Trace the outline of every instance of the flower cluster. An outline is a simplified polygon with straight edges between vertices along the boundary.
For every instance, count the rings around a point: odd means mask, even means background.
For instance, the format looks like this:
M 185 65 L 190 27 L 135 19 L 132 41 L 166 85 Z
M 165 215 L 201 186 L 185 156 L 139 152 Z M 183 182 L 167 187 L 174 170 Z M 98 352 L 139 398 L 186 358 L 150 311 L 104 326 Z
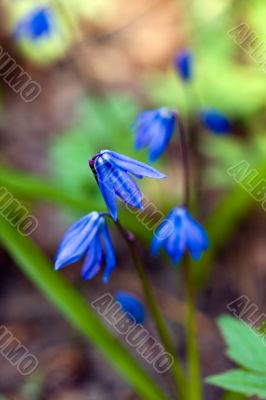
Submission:
M 66 233 L 60 245 L 55 261 L 55 270 L 60 269 L 79 260 L 85 255 L 85 259 L 82 269 L 82 277 L 86 280 L 93 278 L 100 270 L 105 255 L 105 268 L 103 276 L 103 281 L 107 283 L 111 274 L 115 267 L 116 263 L 115 255 L 108 230 L 105 217 L 109 215 L 116 222 L 118 215 L 116 196 L 129 205 L 136 208 L 142 209 L 142 194 L 134 179 L 135 178 L 141 179 L 144 177 L 159 179 L 165 178 L 166 176 L 148 165 L 120 154 L 108 150 L 104 150 L 97 153 L 89 163 L 110 213 L 99 213 L 95 211 L 82 218 L 72 225 Z
M 95 211 L 85 216 L 72 225 L 66 233 L 59 247 L 55 262 L 55 270 L 60 269 L 79 260 L 84 256 L 84 260 L 81 273 L 83 279 L 88 280 L 96 276 L 104 263 L 103 281 L 107 283 L 116 265 L 116 259 L 114 250 L 108 230 L 107 217 L 122 227 L 118 221 L 118 210 L 117 197 L 129 206 L 143 210 L 142 193 L 135 180 L 147 177 L 155 179 L 162 179 L 167 177 L 149 165 L 110 150 L 102 150 L 89 161 L 89 165 L 94 175 L 109 212 L 100 213 Z M 205 230 L 191 215 L 186 207 L 180 206 L 172 209 L 155 232 L 151 247 L 151 253 L 156 256 L 161 248 L 169 255 L 173 263 L 177 265 L 188 252 L 194 260 L 199 260 L 203 252 L 209 248 L 209 241 Z M 135 146 L 137 150 L 144 148 L 148 149 L 150 161 L 154 161 L 163 154 L 177 126 L 181 130 L 182 126 L 180 116 L 173 110 L 166 108 L 160 108 L 143 112 L 137 117 L 133 127 L 135 134 Z M 230 122 L 224 116 L 212 109 L 204 109 L 199 113 L 199 118 L 203 125 L 212 131 L 220 134 L 230 131 Z M 133 295 L 125 292 L 119 292 L 116 297 L 124 310 L 132 315 L 138 323 L 144 321 L 145 315 L 142 305 Z M 188 51 L 175 58 L 175 66 L 182 79 L 187 82 L 192 79 L 192 57 Z

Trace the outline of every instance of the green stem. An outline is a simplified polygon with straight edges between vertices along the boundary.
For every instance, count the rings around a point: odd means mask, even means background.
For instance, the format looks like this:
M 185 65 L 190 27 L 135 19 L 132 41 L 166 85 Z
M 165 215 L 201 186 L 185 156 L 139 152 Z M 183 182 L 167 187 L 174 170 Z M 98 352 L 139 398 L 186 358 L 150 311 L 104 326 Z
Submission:
M 197 340 L 196 314 L 195 309 L 195 299 L 190 260 L 188 253 L 186 253 L 184 260 L 184 271 L 187 302 L 187 321 L 186 328 L 187 350 L 187 357 L 189 377 L 190 382 L 187 386 L 187 396 L 188 400 L 202 400 L 201 380 L 199 354 Z M 183 167 L 184 174 L 184 178 L 183 182 L 184 186 L 184 207 L 189 208 L 190 204 L 190 180 L 189 157 L 184 126 L 179 116 L 177 116 L 177 122 L 180 139 L 180 144 Z
M 188 386 L 188 391 L 187 396 L 189 400 L 201 400 L 202 398 L 201 378 L 200 367 L 199 348 L 198 350 L 197 335 L 196 317 L 195 306 L 195 296 L 192 278 L 192 274 L 189 255 L 186 253 L 184 261 L 184 271 L 186 291 L 187 301 L 187 320 L 186 329 L 187 351 L 188 371 L 190 382 Z
M 151 286 L 140 261 L 135 247 L 135 239 L 133 235 L 125 230 L 118 220 L 116 225 L 120 233 L 124 239 L 128 247 L 138 275 L 140 279 L 149 309 L 157 330 L 160 338 L 164 346 L 166 351 L 170 353 L 174 358 L 174 363 L 171 369 L 172 374 L 175 381 L 176 387 L 178 392 L 180 396 L 179 399 L 185 399 L 185 393 L 186 381 L 183 370 L 181 364 L 176 355 L 175 349 L 167 329 L 163 318 L 157 303 Z

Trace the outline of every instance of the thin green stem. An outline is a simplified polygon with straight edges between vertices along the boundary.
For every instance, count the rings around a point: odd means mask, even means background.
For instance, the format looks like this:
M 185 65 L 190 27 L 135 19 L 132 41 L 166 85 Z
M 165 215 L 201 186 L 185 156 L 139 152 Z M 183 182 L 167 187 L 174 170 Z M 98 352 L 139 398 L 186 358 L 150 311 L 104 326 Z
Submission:
M 196 314 L 195 309 L 195 297 L 193 283 L 191 274 L 192 274 L 189 255 L 185 253 L 184 262 L 184 271 L 187 302 L 187 321 L 186 328 L 187 350 L 187 356 L 189 379 L 189 385 L 187 385 L 187 396 L 188 400 L 201 400 L 202 398 L 201 380 L 199 355 L 197 340 Z M 179 116 L 177 116 L 177 121 L 179 136 L 184 175 L 183 181 L 184 185 L 184 199 L 183 203 L 186 208 L 189 208 L 190 204 L 190 179 L 189 156 L 184 126 Z
M 183 204 L 185 207 L 189 208 L 190 198 L 190 176 L 189 157 L 188 150 L 187 146 L 186 137 L 184 126 L 179 115 L 177 115 L 177 124 L 180 142 L 181 153 L 183 168 L 184 178 L 183 176 L 184 195 L 184 199 Z
M 189 400 L 201 400 L 202 398 L 201 376 L 200 367 L 200 361 L 197 337 L 196 315 L 195 302 L 195 296 L 193 284 L 191 267 L 190 263 L 190 259 L 187 253 L 184 260 L 184 273 L 186 290 L 187 304 L 187 320 L 186 329 L 187 351 L 188 371 L 190 382 L 188 386 L 188 391 L 187 396 Z
M 128 247 L 138 275 L 140 279 L 149 309 L 157 330 L 160 338 L 164 346 L 166 351 L 170 353 L 174 358 L 174 363 L 171 369 L 179 395 L 180 395 L 179 399 L 185 399 L 185 393 L 186 381 L 183 370 L 181 364 L 176 355 L 175 349 L 169 334 L 163 318 L 157 303 L 151 286 L 140 261 L 135 247 L 135 239 L 133 235 L 125 230 L 118 220 L 116 225 L 120 233 L 124 239 Z

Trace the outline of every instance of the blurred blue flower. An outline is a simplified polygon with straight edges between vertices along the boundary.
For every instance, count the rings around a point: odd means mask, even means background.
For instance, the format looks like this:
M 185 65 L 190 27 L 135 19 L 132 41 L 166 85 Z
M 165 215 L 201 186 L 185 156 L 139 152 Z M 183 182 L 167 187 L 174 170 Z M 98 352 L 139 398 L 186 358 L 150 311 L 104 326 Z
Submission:
M 230 132 L 231 128 L 231 123 L 230 121 L 225 115 L 218 111 L 214 109 L 210 108 L 206 108 L 202 110 L 201 110 L 199 114 L 199 118 L 202 124 L 209 130 L 216 134 L 227 134 Z
M 185 50 L 180 53 L 177 53 L 174 59 L 174 65 L 177 72 L 180 76 L 183 81 L 187 82 L 191 80 L 192 76 L 192 60 L 193 62 L 192 54 L 187 50 Z
M 139 299 L 129 293 L 121 291 L 120 291 L 116 293 L 115 297 L 116 301 L 120 303 L 122 308 L 125 313 L 128 313 L 133 316 L 134 320 L 138 323 L 143 323 L 145 319 L 145 311 L 143 306 Z
M 81 259 L 85 254 L 85 259 L 82 268 L 81 274 L 84 280 L 88 280 L 94 277 L 99 271 L 104 258 L 103 243 L 105 247 L 105 268 L 103 276 L 103 281 L 107 283 L 112 272 L 115 267 L 116 263 L 115 255 L 105 220 L 101 214 L 97 212 L 92 212 L 85 216 L 72 225 L 65 234 L 61 243 L 55 259 L 55 270 L 58 270 Z
M 37 7 L 33 11 L 29 13 L 18 22 L 14 30 L 14 35 L 17 40 L 21 38 L 26 37 L 33 41 L 38 40 L 44 37 L 47 37 L 52 34 L 55 24 L 53 10 L 47 7 Z
M 140 162 L 115 152 L 107 150 L 103 150 L 92 159 L 89 163 L 90 166 L 95 175 L 105 201 L 113 219 L 117 221 L 118 208 L 117 210 L 116 194 L 124 202 L 133 207 L 143 209 L 142 202 L 142 193 L 131 175 L 140 179 L 144 177 L 144 176 L 159 179 L 167 177 L 146 164 Z
M 165 229 L 165 222 L 162 223 L 157 230 L 152 241 L 151 251 L 153 255 L 158 254 L 159 249 L 162 247 L 171 258 L 174 264 L 177 264 L 183 257 L 186 251 L 189 251 L 193 260 L 199 260 L 202 252 L 207 250 L 209 246 L 209 241 L 204 228 L 195 220 L 192 217 L 187 209 L 183 207 L 177 207 L 170 211 L 170 212 L 167 216 L 165 221 L 172 221 L 174 228 L 168 235 Z
M 133 125 L 133 130 L 135 134 L 135 148 L 139 150 L 145 147 L 147 147 L 149 151 L 149 161 L 153 162 L 163 153 L 167 146 L 170 140 L 175 129 L 176 116 L 176 112 L 172 110 L 165 108 L 158 109 L 145 111 L 139 114 L 135 121 Z

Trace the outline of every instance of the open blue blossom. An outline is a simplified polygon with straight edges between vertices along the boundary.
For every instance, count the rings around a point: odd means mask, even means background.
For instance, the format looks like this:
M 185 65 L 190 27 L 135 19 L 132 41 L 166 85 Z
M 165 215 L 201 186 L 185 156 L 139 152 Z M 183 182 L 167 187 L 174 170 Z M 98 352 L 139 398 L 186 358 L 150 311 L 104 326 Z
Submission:
M 199 114 L 199 118 L 202 124 L 209 130 L 216 134 L 227 134 L 230 132 L 231 128 L 231 123 L 230 121 L 225 115 L 218 111 L 214 109 L 210 108 L 206 108 L 202 110 L 201 110 Z
M 175 111 L 165 108 L 158 109 L 145 111 L 139 114 L 135 121 L 133 125 L 133 130 L 135 134 L 135 148 L 138 150 L 147 147 L 149 152 L 149 160 L 152 162 L 156 160 L 163 153 L 167 146 L 174 132 L 175 128 L 176 119 L 177 115 Z
M 116 197 L 117 196 L 124 202 L 129 205 L 136 208 L 143 209 L 142 202 L 142 194 L 133 177 L 138 178 L 148 177 L 158 179 L 167 177 L 153 168 L 145 164 L 133 159 L 112 151 L 107 150 L 103 150 L 94 157 L 89 163 L 91 168 L 94 173 L 103 196 L 107 206 L 114 220 L 117 220 L 118 211 Z
M 15 38 L 18 39 L 25 37 L 33 41 L 38 40 L 44 37 L 46 37 L 52 34 L 55 25 L 54 16 L 52 9 L 47 7 L 38 7 L 29 13 L 18 22 L 15 28 L 14 33 Z
M 145 319 L 145 311 L 143 306 L 139 299 L 136 298 L 136 297 L 129 293 L 121 291 L 120 291 L 116 293 L 115 298 L 117 302 L 119 302 L 122 308 L 125 313 L 129 313 L 134 319 L 137 323 L 143 323 Z
M 187 209 L 183 207 L 178 207 L 170 211 L 165 220 L 158 228 L 152 241 L 151 251 L 153 255 L 157 254 L 160 248 L 163 248 L 171 258 L 174 264 L 177 264 L 183 257 L 187 250 L 191 255 L 192 259 L 199 260 L 202 253 L 208 249 L 209 245 L 209 241 L 206 233 L 203 227 L 195 220 L 192 217 Z M 165 221 L 171 221 L 175 229 L 170 231 L 168 235 L 167 233 Z
M 183 81 L 187 82 L 191 80 L 192 76 L 192 64 L 193 58 L 192 60 L 192 55 L 188 50 L 184 50 L 183 52 L 176 54 L 176 55 L 174 59 L 174 65 L 177 72 L 180 76 Z
M 88 280 L 94 277 L 98 273 L 105 258 L 105 268 L 103 276 L 103 281 L 107 283 L 112 272 L 115 267 L 116 263 L 115 255 L 104 217 L 99 212 L 91 212 L 90 214 L 86 215 L 71 226 L 65 234 L 58 250 L 55 261 L 55 270 L 58 270 L 81 259 L 85 255 L 85 259 L 82 268 L 81 274 L 84 280 Z M 105 247 L 105 253 L 103 249 L 103 243 Z

